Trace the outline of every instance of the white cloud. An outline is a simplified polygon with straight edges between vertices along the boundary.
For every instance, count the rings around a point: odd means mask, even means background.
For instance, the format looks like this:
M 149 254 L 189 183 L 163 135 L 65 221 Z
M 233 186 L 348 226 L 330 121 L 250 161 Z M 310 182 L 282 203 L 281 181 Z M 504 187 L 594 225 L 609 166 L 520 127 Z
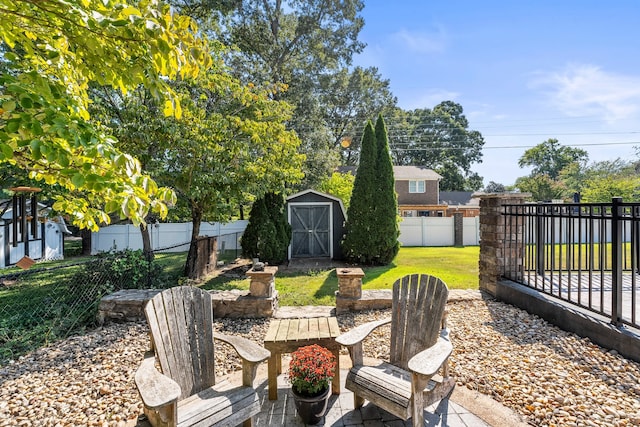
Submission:
M 392 40 L 400 43 L 403 47 L 412 52 L 422 54 L 435 53 L 439 53 L 444 51 L 447 45 L 446 36 L 443 30 L 440 28 L 435 32 L 437 33 L 429 35 L 424 33 L 411 32 L 404 29 L 401 30 L 392 34 Z
M 432 108 L 444 101 L 449 101 L 447 100 L 455 101 L 460 95 L 459 93 L 442 89 L 430 89 L 422 92 L 412 87 L 411 93 L 403 94 L 402 98 L 407 100 L 401 104 L 401 108 L 408 109 L 417 109 Z
M 613 122 L 627 118 L 636 113 L 640 110 L 640 76 L 626 75 L 607 72 L 596 66 L 581 64 L 572 64 L 559 71 L 537 73 L 536 77 L 532 82 L 532 87 L 541 88 L 545 91 L 554 107 L 570 116 L 601 115 L 606 121 Z

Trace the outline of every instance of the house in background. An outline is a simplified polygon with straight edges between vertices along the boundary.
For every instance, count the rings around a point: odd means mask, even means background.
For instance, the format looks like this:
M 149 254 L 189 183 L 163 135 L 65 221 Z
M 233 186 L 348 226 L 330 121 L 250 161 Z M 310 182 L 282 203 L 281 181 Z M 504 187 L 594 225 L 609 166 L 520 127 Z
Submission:
M 457 191 L 453 191 L 449 192 L 440 192 L 440 205 L 446 205 L 446 211 L 445 216 L 452 216 L 457 212 L 461 212 L 464 217 L 474 217 L 479 216 L 479 203 L 480 199 L 474 196 L 481 194 L 477 192 Z
M 446 192 L 440 192 L 438 185 L 443 176 L 424 166 L 393 166 L 395 185 L 395 189 L 397 196 L 399 215 L 403 217 L 445 217 L 452 216 L 457 212 L 462 212 L 465 217 L 474 217 L 479 215 L 479 200 L 472 197 L 475 193 L 462 191 Z M 338 172 L 356 175 L 356 166 L 343 166 L 338 168 Z
M 393 166 L 395 182 L 395 188 L 397 195 L 399 215 L 403 217 L 445 216 L 447 207 L 439 204 L 439 183 L 442 177 L 433 170 L 423 166 Z

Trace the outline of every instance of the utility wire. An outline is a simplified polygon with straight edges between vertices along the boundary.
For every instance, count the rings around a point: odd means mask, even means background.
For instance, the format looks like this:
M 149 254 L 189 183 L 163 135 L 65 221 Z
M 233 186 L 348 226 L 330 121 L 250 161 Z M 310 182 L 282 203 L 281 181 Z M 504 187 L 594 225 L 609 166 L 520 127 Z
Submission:
M 424 151 L 447 150 L 466 150 L 468 147 L 426 147 L 404 148 L 398 147 L 394 144 L 390 143 L 390 151 Z M 562 146 L 580 147 L 589 146 L 600 146 L 623 145 L 640 144 L 640 141 L 635 141 L 631 142 L 619 142 L 597 143 L 568 144 L 563 144 Z M 534 148 L 540 144 L 535 145 L 529 145 L 497 146 L 485 146 L 481 147 L 482 150 L 487 149 L 511 149 Z

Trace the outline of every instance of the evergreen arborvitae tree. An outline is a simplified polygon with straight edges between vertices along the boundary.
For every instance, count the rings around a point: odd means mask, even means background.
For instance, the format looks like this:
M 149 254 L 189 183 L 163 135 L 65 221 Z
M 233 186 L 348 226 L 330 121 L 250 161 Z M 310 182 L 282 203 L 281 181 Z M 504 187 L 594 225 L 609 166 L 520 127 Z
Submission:
M 280 264 L 286 261 L 288 257 L 288 248 L 291 241 L 292 234 L 291 227 L 288 221 L 285 206 L 285 202 L 284 198 L 281 194 L 267 193 L 265 196 L 265 204 L 271 220 L 274 225 L 276 233 L 276 238 L 273 244 L 273 253 L 270 259 L 264 259 L 271 264 Z
M 371 235 L 374 224 L 374 211 L 376 200 L 376 141 L 374 129 L 372 124 L 369 120 L 365 127 L 362 139 L 359 166 L 356 174 L 345 227 L 345 237 L 342 243 L 343 253 L 349 262 L 369 264 L 374 261 L 371 250 Z
M 373 251 L 375 251 L 374 262 L 383 265 L 389 264 L 397 254 L 400 246 L 398 239 L 399 235 L 397 197 L 395 190 L 395 181 L 392 162 L 389 150 L 387 129 L 383 117 L 379 115 L 375 126 L 376 146 L 376 179 L 375 192 L 376 196 L 374 221 L 375 225 L 372 230 Z
M 245 230 L 241 238 L 242 254 L 244 258 L 260 258 L 259 243 L 260 237 L 263 233 L 264 224 L 268 221 L 268 214 L 264 200 L 264 198 L 258 198 L 253 204 L 250 213 L 249 221 Z
M 247 258 L 256 258 L 269 264 L 280 264 L 287 259 L 287 250 L 291 236 L 291 230 L 284 211 L 284 200 L 282 196 L 271 193 L 267 193 L 266 195 L 256 200 L 253 205 L 250 214 L 249 222 L 242 236 L 241 243 L 243 256 Z

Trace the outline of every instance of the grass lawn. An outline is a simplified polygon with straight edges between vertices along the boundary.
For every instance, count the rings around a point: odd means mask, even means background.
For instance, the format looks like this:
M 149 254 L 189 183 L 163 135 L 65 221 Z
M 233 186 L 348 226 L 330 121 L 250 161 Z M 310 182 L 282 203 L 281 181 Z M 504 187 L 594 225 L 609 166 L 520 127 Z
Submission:
M 409 247 L 401 249 L 391 265 L 375 267 L 364 267 L 363 289 L 390 289 L 395 280 L 405 275 L 415 273 L 427 273 L 440 277 L 452 289 L 478 289 L 478 268 L 479 246 L 463 248 L 445 247 Z M 334 305 L 338 284 L 335 270 L 324 271 L 296 272 L 281 270 L 276 274 L 275 285 L 279 293 L 280 305 L 284 306 L 319 305 Z M 236 289 L 249 290 L 249 279 L 236 279 L 220 276 L 206 282 L 202 288 L 222 290 Z

